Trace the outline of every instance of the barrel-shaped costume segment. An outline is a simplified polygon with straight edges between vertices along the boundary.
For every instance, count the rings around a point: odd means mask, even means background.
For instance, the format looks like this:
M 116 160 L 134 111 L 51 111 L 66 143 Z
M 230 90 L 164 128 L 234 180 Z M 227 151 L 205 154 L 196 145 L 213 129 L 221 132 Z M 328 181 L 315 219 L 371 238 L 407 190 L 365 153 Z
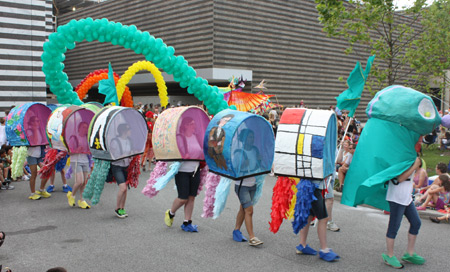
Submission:
M 134 109 L 116 106 L 102 108 L 100 112 L 95 115 L 90 125 L 88 136 L 90 150 L 94 158 L 113 161 L 143 153 L 147 136 L 147 125 L 141 113 Z
M 274 156 L 274 137 L 271 125 L 263 117 L 253 114 L 231 110 L 224 110 L 214 116 L 207 128 L 204 140 L 204 147 L 205 159 L 209 167 L 210 171 L 222 176 L 237 180 L 270 172 Z
M 276 175 L 312 179 L 322 179 L 332 174 L 334 169 L 337 135 L 336 117 L 333 111 L 319 110 L 315 110 L 300 108 L 287 108 L 281 117 L 277 132 L 277 136 L 275 144 L 275 152 L 274 171 Z
M 204 160 L 203 149 L 203 140 L 205 132 L 210 120 L 208 116 L 204 110 L 198 107 L 191 106 L 189 107 L 180 107 L 168 109 L 161 114 L 156 121 L 153 129 L 152 140 L 153 148 L 156 159 L 162 161 L 172 161 L 189 160 L 200 161 Z
M 45 105 L 40 103 L 27 103 L 20 106 L 13 108 L 6 118 L 6 128 L 5 128 L 7 139 L 10 145 L 15 146 L 36 146 L 47 145 L 48 141 L 46 135 L 46 124 L 52 110 Z

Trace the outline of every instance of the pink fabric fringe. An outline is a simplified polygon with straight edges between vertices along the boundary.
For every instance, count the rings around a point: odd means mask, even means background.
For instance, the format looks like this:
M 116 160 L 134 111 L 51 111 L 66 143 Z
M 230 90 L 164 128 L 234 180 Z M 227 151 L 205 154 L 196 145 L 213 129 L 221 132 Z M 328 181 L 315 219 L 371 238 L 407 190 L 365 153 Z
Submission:
M 164 176 L 167 172 L 167 162 L 159 161 L 158 161 L 150 175 L 150 177 L 147 182 L 147 185 L 143 188 L 142 193 L 150 198 L 156 196 L 158 192 L 153 188 L 153 186 L 156 182 L 158 178 Z
M 200 183 L 198 188 L 197 195 L 198 196 L 203 189 L 203 187 L 206 182 L 206 178 L 209 172 L 209 170 L 208 166 L 205 165 L 204 167 L 200 169 Z
M 205 193 L 205 197 L 203 203 L 203 212 L 201 216 L 205 218 L 213 217 L 214 213 L 213 212 L 214 208 L 215 196 L 216 189 L 220 181 L 220 176 L 215 174 L 209 171 L 205 179 L 206 180 L 205 185 L 206 189 Z

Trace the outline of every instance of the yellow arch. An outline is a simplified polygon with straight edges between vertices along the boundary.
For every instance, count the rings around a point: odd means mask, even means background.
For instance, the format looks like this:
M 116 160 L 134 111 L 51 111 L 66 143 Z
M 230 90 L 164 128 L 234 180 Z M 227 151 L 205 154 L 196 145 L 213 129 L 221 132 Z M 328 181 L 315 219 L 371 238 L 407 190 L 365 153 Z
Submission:
M 167 88 L 162 74 L 159 70 L 154 64 L 149 61 L 138 61 L 128 68 L 127 70 L 121 77 L 117 83 L 116 87 L 117 91 L 118 99 L 120 101 L 125 90 L 126 85 L 127 85 L 135 74 L 140 71 L 145 70 L 151 72 L 155 79 L 157 85 L 160 101 L 162 107 L 166 107 L 168 103 Z

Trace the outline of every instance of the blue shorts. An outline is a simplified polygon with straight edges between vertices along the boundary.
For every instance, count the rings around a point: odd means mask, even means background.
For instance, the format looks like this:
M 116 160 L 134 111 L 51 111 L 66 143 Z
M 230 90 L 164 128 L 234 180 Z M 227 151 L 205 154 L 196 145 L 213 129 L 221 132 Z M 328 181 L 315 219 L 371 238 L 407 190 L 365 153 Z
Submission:
M 245 209 L 253 205 L 254 196 L 256 192 L 256 183 L 255 185 L 251 187 L 243 186 L 236 184 L 235 187 L 235 191 L 238 196 L 238 197 L 243 208 Z
M 111 170 L 112 174 L 116 181 L 118 185 L 126 182 L 128 174 L 127 169 L 129 168 L 127 167 L 118 166 L 111 164 Z
M 29 156 L 28 155 L 27 160 L 28 165 L 38 165 L 38 164 L 43 162 L 43 158 L 41 157 L 39 158 L 35 157 Z

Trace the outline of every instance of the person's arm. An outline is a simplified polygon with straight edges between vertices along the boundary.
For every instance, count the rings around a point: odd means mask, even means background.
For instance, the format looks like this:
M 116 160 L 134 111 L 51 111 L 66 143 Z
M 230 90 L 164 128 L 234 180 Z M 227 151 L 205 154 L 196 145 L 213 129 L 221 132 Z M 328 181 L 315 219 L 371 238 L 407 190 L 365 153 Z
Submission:
M 427 173 L 426 175 L 426 171 L 420 171 L 419 181 L 419 185 L 418 183 L 417 188 L 420 188 L 427 184 L 428 178 Z
M 417 157 L 413 165 L 404 172 L 398 176 L 397 180 L 399 183 L 404 181 L 408 179 L 414 171 L 416 171 L 419 167 L 420 163 L 420 159 Z
M 438 193 L 445 192 L 445 191 L 444 187 L 441 186 L 439 187 L 430 188 L 428 192 L 430 193 L 428 194 L 434 194 Z

